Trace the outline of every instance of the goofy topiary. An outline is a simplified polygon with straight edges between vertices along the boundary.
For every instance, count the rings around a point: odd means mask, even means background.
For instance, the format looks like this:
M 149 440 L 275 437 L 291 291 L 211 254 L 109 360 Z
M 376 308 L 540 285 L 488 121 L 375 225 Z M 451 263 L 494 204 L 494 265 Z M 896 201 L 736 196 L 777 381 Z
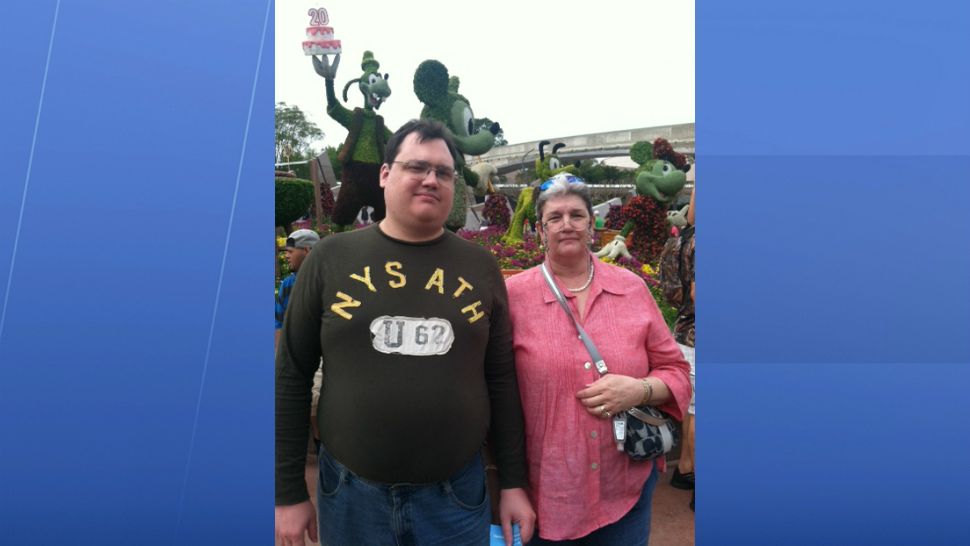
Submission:
M 336 54 L 332 66 L 326 54 L 320 58 L 313 56 L 313 65 L 317 73 L 325 79 L 328 115 L 348 130 L 348 135 L 337 158 L 342 167 L 342 181 L 331 219 L 337 225 L 335 231 L 342 231 L 351 225 L 363 206 L 373 206 L 372 218 L 376 223 L 385 217 L 385 208 L 383 192 L 378 182 L 386 144 L 392 133 L 385 127 L 383 118 L 375 112 L 391 93 L 386 74 L 382 76 L 378 71 L 380 66 L 371 51 L 364 51 L 361 65 L 363 74 L 347 83 L 343 90 L 343 98 L 346 103 L 348 88 L 356 82 L 364 100 L 364 107 L 349 110 L 339 103 L 335 94 L 334 81 L 341 54 Z

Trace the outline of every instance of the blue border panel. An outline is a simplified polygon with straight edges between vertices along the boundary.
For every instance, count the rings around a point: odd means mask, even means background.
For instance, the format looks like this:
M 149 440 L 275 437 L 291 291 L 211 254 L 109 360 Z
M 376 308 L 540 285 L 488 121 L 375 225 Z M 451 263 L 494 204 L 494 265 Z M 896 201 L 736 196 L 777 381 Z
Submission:
M 0 534 L 3 543 L 180 544 L 208 543 L 267 544 L 272 540 L 272 330 L 268 327 L 272 198 L 270 179 L 272 76 L 267 2 L 154 3 L 149 11 L 121 1 L 78 2 L 11 3 L 0 23 L 0 68 L 6 79 L 0 107 L 0 293 L 4 294 L 0 354 Z M 697 147 L 701 173 L 698 279 L 702 408 L 697 533 L 698 544 L 964 544 L 970 542 L 967 402 L 970 269 L 967 260 L 970 100 L 968 8 L 956 3 L 819 2 L 808 4 L 703 1 L 697 5 Z M 233 31 L 212 36 L 213 23 Z
M 10 4 L 0 24 L 0 68 L 5 80 L 0 131 L 2 155 L 0 194 L 0 290 L 4 312 L 0 341 L 0 541 L 5 544 L 269 544 L 273 542 L 272 339 L 269 318 L 273 269 L 267 253 L 272 244 L 273 36 L 271 1 L 134 4 L 120 1 L 78 2 L 40 0 Z
M 704 178 L 697 198 L 715 228 L 705 232 L 698 276 L 710 306 L 699 318 L 717 334 L 704 339 L 705 348 L 724 362 L 970 362 L 970 254 L 968 244 L 957 239 L 970 233 L 970 185 L 957 182 L 970 179 L 970 156 L 799 156 L 711 155 L 699 166 Z M 757 335 L 750 335 L 751 319 L 759 324 Z
M 698 302 L 699 419 L 696 542 L 702 544 L 970 544 L 965 508 L 970 505 L 970 423 L 966 385 L 970 384 L 970 218 L 970 64 L 969 7 L 948 2 L 836 2 L 702 1 L 697 4 L 697 160 L 699 165 Z

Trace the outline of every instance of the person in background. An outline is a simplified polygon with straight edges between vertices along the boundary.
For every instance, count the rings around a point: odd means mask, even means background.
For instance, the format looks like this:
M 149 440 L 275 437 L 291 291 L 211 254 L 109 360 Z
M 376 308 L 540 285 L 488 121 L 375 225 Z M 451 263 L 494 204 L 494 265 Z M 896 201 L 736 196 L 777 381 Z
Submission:
M 291 292 L 296 280 L 300 267 L 315 244 L 321 240 L 317 232 L 307 229 L 301 229 L 292 232 L 287 238 L 284 251 L 291 273 L 281 283 L 276 297 L 275 308 L 275 321 L 274 354 L 278 347 L 283 323 Z
M 570 320 L 547 283 L 539 266 L 507 279 L 516 365 L 523 405 L 530 494 L 537 513 L 536 536 L 530 544 L 641 546 L 648 542 L 653 490 L 665 464 L 663 458 L 637 462 L 615 447 L 612 416 L 638 405 L 654 405 L 681 421 L 691 396 L 689 368 L 646 284 L 632 272 L 597 260 L 590 252 L 592 208 L 588 191 L 581 178 L 562 173 L 540 185 L 536 205 L 539 233 L 546 250 L 545 263 L 576 317 L 602 354 L 610 372 L 601 377 Z
M 277 293 L 275 307 L 275 321 L 274 354 L 278 351 L 281 330 L 290 295 L 300 267 L 313 247 L 320 239 L 319 235 L 314 231 L 307 229 L 301 229 L 293 232 L 288 236 L 285 245 L 285 256 L 291 272 L 281 283 Z M 318 397 L 322 380 L 322 373 L 319 367 L 314 377 L 313 392 L 313 398 L 315 403 Z M 310 417 L 314 445 L 319 446 L 319 433 L 315 425 L 315 408 Z
M 676 255 L 672 256 L 677 266 L 676 271 L 671 273 L 672 280 L 678 285 L 679 292 L 682 296 L 679 301 L 670 302 L 678 305 L 678 313 L 674 328 L 674 335 L 691 367 L 691 381 L 694 386 L 695 368 L 695 236 L 695 209 L 696 181 L 690 179 L 695 177 L 696 165 L 689 172 L 688 181 L 695 182 L 687 213 L 687 226 L 681 231 Z M 677 466 L 670 482 L 673 487 L 688 490 L 695 490 L 695 401 L 692 397 L 683 425 L 683 441 Z M 694 511 L 696 495 L 695 491 L 690 502 L 690 508 Z

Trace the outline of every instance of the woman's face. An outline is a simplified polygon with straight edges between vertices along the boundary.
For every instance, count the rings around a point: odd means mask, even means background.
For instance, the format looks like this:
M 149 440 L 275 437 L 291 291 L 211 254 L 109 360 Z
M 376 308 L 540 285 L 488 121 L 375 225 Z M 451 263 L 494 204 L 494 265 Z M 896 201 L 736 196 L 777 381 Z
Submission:
M 585 259 L 587 254 L 592 235 L 590 217 L 583 200 L 575 195 L 564 195 L 549 199 L 543 206 L 542 215 L 539 228 L 549 254 L 553 257 L 559 259 Z

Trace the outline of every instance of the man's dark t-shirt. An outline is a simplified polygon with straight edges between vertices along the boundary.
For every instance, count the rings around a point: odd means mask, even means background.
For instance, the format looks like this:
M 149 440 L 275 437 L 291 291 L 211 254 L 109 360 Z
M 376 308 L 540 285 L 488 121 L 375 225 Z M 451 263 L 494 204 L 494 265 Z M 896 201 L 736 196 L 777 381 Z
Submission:
M 323 355 L 323 378 L 318 411 L 321 440 L 333 456 L 362 478 L 385 483 L 427 483 L 445 479 L 467 465 L 481 448 L 489 429 L 503 487 L 522 487 L 526 484 L 522 414 L 513 359 L 506 287 L 490 252 L 449 232 L 430 242 L 410 243 L 390 238 L 375 227 L 330 236 L 319 242 L 303 264 L 286 315 L 276 366 L 276 504 L 294 504 L 307 499 L 304 471 L 312 377 Z

